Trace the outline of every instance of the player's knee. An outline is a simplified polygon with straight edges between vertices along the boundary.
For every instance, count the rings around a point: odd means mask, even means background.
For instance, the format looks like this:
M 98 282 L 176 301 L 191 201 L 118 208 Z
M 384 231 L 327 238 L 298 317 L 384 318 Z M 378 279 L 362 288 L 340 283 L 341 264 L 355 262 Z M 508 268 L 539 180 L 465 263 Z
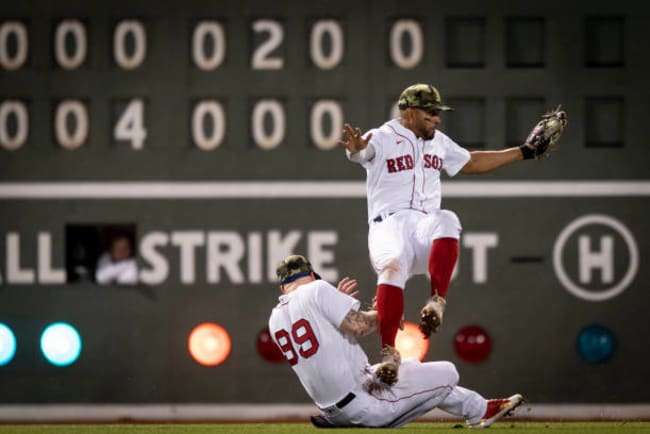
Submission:
M 446 362 L 440 362 L 444 364 L 444 367 L 448 377 L 449 384 L 451 384 L 455 386 L 458 384 L 459 380 L 459 374 L 457 369 L 453 363 L 445 361 Z
M 447 210 L 440 210 L 438 218 L 440 231 L 439 231 L 442 236 L 446 237 L 459 238 L 461 229 L 462 229 L 460 221 L 457 215 L 453 211 Z
M 448 210 L 440 210 L 440 218 L 441 222 L 445 224 L 445 226 L 456 227 L 460 229 L 461 225 L 460 221 L 456 213 L 452 211 Z
M 385 260 L 378 264 L 379 272 L 380 279 L 390 282 L 400 281 L 403 267 L 399 258 L 390 258 Z

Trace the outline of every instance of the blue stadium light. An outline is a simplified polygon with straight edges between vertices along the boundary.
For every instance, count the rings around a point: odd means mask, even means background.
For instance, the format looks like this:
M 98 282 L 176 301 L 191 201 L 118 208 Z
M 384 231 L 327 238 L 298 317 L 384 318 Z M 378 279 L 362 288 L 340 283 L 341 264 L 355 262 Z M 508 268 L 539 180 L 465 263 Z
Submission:
M 10 328 L 4 324 L 0 322 L 0 366 L 8 364 L 13 358 L 15 354 L 16 348 L 16 340 L 14 334 Z
M 56 366 L 66 366 L 75 362 L 78 358 L 80 354 L 82 346 L 81 338 L 75 327 L 63 322 L 58 322 L 49 325 L 43 332 L 41 336 L 41 350 L 46 359 L 52 364 Z
M 607 328 L 603 326 L 595 324 L 584 328 L 579 334 L 576 344 L 578 353 L 584 361 L 593 364 L 597 364 L 607 362 L 614 354 L 616 350 L 616 339 L 613 333 Z

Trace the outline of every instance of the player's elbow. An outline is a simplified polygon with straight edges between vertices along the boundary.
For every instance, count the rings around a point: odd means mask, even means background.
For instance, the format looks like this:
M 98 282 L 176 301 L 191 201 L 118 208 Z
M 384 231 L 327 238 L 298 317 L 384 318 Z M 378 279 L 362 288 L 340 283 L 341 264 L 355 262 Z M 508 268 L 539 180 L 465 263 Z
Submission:
M 469 161 L 464 165 L 460 171 L 460 173 L 470 175 L 481 174 L 487 172 L 488 170 L 480 164 L 474 156 L 471 156 Z

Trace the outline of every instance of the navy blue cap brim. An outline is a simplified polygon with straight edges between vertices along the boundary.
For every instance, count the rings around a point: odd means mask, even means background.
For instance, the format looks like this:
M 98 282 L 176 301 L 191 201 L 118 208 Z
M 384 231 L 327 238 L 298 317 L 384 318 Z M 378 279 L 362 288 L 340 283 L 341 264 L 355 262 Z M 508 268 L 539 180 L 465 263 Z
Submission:
M 314 275 L 315 279 L 320 280 L 321 280 L 321 278 L 319 274 L 313 271 L 305 271 L 293 275 L 289 277 L 282 281 L 281 280 L 281 285 L 284 285 L 292 282 L 302 277 L 304 277 L 309 276 L 312 272 Z

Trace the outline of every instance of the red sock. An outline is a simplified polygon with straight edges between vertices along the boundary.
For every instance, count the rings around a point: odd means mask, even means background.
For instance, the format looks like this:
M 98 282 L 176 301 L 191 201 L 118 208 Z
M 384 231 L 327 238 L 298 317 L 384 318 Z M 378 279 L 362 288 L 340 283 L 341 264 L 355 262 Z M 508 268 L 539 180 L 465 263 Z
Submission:
M 380 284 L 377 288 L 377 302 L 379 329 L 382 342 L 382 347 L 389 345 L 394 347 L 396 335 L 403 315 L 403 290 L 396 286 L 385 284 Z
M 429 270 L 431 277 L 431 296 L 436 294 L 441 297 L 446 298 L 451 277 L 454 268 L 458 257 L 458 240 L 454 238 L 440 238 L 433 241 L 429 261 Z

